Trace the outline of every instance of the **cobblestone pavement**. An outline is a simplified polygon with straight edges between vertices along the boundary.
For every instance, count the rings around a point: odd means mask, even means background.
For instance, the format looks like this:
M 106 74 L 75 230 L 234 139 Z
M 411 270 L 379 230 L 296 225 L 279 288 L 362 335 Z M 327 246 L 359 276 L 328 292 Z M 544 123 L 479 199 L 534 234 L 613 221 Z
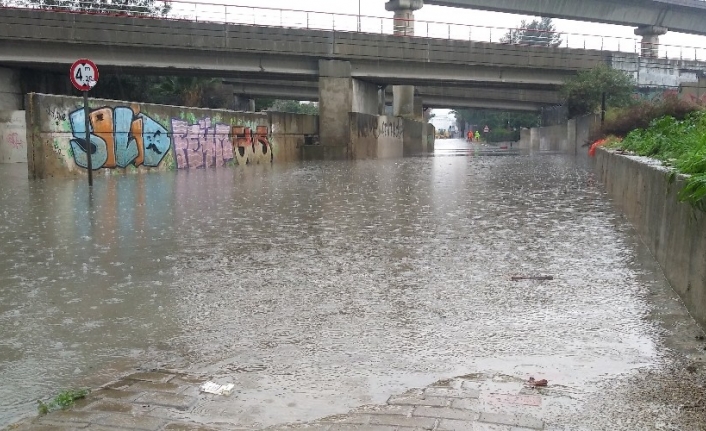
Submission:
M 513 431 L 546 429 L 541 414 L 562 404 L 561 398 L 527 386 L 520 380 L 505 376 L 490 378 L 478 375 L 442 381 L 424 389 L 414 389 L 400 395 L 392 395 L 385 405 L 363 407 L 344 415 L 328 417 L 312 423 L 269 428 L 269 430 L 286 430 L 301 429 L 334 431 L 363 430 L 382 431 L 407 430 L 436 430 L 453 431 L 474 430 Z M 237 424 L 197 423 L 192 409 L 199 403 L 215 396 L 198 393 L 202 378 L 167 372 L 140 372 L 111 383 L 93 392 L 69 411 L 55 412 L 16 428 L 22 430 L 54 430 L 87 429 L 110 430 L 124 429 L 137 430 L 208 430 L 239 429 Z

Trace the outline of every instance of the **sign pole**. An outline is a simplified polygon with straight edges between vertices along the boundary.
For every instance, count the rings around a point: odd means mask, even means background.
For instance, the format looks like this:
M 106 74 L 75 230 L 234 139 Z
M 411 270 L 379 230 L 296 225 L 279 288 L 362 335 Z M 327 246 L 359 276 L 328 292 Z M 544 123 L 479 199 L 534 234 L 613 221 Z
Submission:
M 84 114 L 85 120 L 85 137 L 87 156 L 88 180 L 89 187 L 92 187 L 93 183 L 92 168 L 92 149 L 90 139 L 90 121 L 89 114 L 90 112 L 88 104 L 88 91 L 83 91 Z
M 90 188 L 93 185 L 92 148 L 90 137 L 90 111 L 88 103 L 88 91 L 96 85 L 99 77 L 98 69 L 93 61 L 86 59 L 81 59 L 74 62 L 70 69 L 70 80 L 73 86 L 83 94 L 85 135 L 85 149 L 87 157 L 87 161 L 86 165 L 88 172 L 88 182 Z

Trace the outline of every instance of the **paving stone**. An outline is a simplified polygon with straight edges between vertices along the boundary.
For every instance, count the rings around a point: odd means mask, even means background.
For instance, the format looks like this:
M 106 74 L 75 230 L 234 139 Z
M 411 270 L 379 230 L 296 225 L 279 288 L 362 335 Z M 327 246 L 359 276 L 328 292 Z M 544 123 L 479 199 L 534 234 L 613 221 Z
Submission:
M 62 424 L 58 423 L 54 424 L 49 423 L 41 425 L 37 424 L 33 424 L 27 428 L 16 428 L 19 430 L 25 429 L 33 431 L 70 431 L 80 429 L 85 429 L 89 425 L 87 424 L 84 426 L 78 425 L 78 426 Z M 15 428 L 7 428 L 10 430 Z
M 376 414 L 388 414 L 397 415 L 410 416 L 414 408 L 413 406 L 393 405 L 375 405 L 373 406 L 365 406 L 361 407 L 354 411 L 355 413 L 375 415 Z
M 436 424 L 436 418 L 412 417 L 406 417 L 398 415 L 375 415 L 370 418 L 369 424 L 374 425 L 388 425 L 406 427 L 415 427 L 429 430 L 433 429 Z
M 169 423 L 162 429 L 165 431 L 217 431 L 217 428 L 211 428 L 199 424 L 183 423 Z
M 362 425 L 340 424 L 335 424 L 337 425 L 332 425 L 329 431 L 396 431 L 398 428 L 395 426 L 369 425 Z
M 121 400 L 105 399 L 101 399 L 90 404 L 84 407 L 82 411 L 116 412 L 121 413 L 125 413 L 142 412 L 146 409 L 135 406 L 135 405 L 126 403 Z
M 473 398 L 477 399 L 480 395 L 480 391 L 475 389 L 459 389 L 439 387 L 430 387 L 424 391 L 424 397 L 436 397 L 459 398 L 465 398 L 463 399 Z
M 135 403 L 168 407 L 180 410 L 187 410 L 196 402 L 196 398 L 189 396 L 167 393 L 160 393 L 157 392 L 153 393 L 146 393 L 136 399 Z
M 476 431 L 476 428 L 474 428 L 474 422 L 468 421 L 455 420 L 447 419 L 442 419 L 438 425 L 437 430 L 442 431 Z
M 451 407 L 455 409 L 462 409 L 474 411 L 479 412 L 483 410 L 483 406 L 479 399 L 456 399 L 451 402 Z
M 36 430 L 40 429 L 47 430 L 60 431 L 78 429 L 83 429 L 89 426 L 89 422 L 65 422 L 55 421 L 51 419 L 47 418 L 48 419 L 42 419 L 33 424 L 29 425 L 26 429 Z
M 431 406 L 442 407 L 446 406 L 450 404 L 450 399 L 446 398 L 436 397 L 426 397 L 414 395 L 402 395 L 400 396 L 393 396 L 388 399 L 388 404 L 393 405 L 425 406 Z
M 461 409 L 457 409 L 445 407 L 432 407 L 420 406 L 415 409 L 412 416 L 419 417 L 426 417 L 437 418 L 452 419 L 470 421 L 474 421 L 478 420 L 480 413 Z
M 516 414 L 509 414 L 489 413 L 485 412 L 480 415 L 479 420 L 481 422 L 492 423 L 520 427 L 535 429 L 543 429 L 544 425 L 543 421 L 528 415 Z
M 103 388 L 95 391 L 91 393 L 91 398 L 110 399 L 119 399 L 128 402 L 134 401 L 134 400 L 143 393 L 139 392 L 125 391 L 115 389 L 107 388 Z
M 146 416 L 136 416 L 120 414 L 112 414 L 95 421 L 96 424 L 112 427 L 126 428 L 135 430 L 152 431 L 160 429 L 164 423 L 164 421 L 157 418 Z
M 58 411 L 50 413 L 47 417 L 40 419 L 38 423 L 45 423 L 46 421 L 50 421 L 60 423 L 83 424 L 88 424 L 107 415 L 106 413 L 100 412 L 87 412 L 71 410 L 67 411 Z
M 175 377 L 175 374 L 159 372 L 139 372 L 128 376 L 124 379 L 131 380 L 144 381 L 156 383 L 166 383 Z
M 165 383 L 156 383 L 144 381 L 133 381 L 128 390 L 135 392 L 160 392 L 171 393 L 176 394 L 181 392 L 188 388 L 188 386 L 179 385 L 174 383 L 169 382 Z

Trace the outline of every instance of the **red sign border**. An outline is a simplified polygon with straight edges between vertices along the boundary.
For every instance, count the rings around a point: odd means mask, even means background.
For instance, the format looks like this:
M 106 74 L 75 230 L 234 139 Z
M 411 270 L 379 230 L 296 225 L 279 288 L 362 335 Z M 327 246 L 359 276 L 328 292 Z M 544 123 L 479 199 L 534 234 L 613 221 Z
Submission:
M 80 64 L 88 64 L 93 68 L 95 72 L 95 76 L 94 80 L 97 84 L 99 77 L 99 72 L 98 68 L 94 62 L 88 59 L 79 59 L 74 62 L 71 66 L 69 70 L 70 80 L 72 84 L 77 90 L 82 91 L 90 91 L 93 87 L 88 86 L 88 87 L 80 85 L 76 80 L 73 74 L 73 71 L 76 66 Z

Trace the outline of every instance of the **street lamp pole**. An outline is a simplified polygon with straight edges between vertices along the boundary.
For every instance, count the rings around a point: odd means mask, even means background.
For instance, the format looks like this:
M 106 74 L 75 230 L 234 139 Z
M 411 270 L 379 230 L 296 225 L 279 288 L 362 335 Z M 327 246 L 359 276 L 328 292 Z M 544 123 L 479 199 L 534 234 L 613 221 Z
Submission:
M 358 0 L 359 9 L 358 12 L 358 32 L 361 32 L 361 0 Z

